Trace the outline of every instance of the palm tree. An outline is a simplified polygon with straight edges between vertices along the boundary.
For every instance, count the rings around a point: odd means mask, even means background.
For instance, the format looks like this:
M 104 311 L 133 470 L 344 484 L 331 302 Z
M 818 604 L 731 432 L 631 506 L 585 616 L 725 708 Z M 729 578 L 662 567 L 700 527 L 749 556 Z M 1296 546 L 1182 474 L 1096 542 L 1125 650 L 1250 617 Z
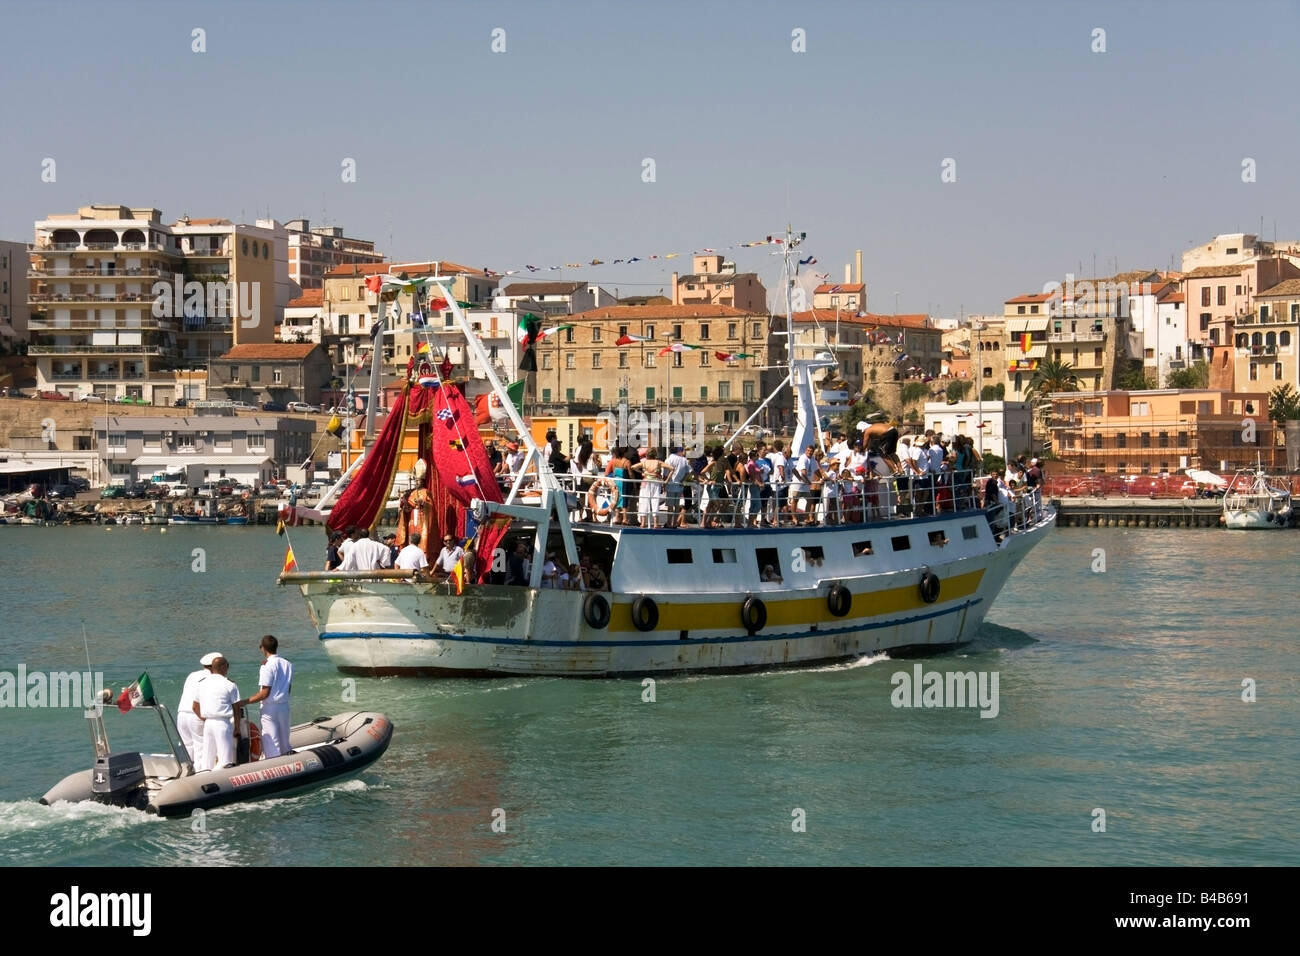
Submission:
M 1054 392 L 1078 391 L 1078 379 L 1069 363 L 1052 360 L 1043 360 L 1035 371 L 1025 392 L 1026 398 L 1036 396 L 1044 398 Z
M 1030 446 L 1034 445 L 1033 424 L 1035 417 L 1041 417 L 1043 425 L 1046 429 L 1050 402 L 1047 397 L 1054 392 L 1078 391 L 1078 379 L 1069 363 L 1052 360 L 1043 360 L 1035 371 L 1025 392 L 1025 400 L 1041 399 L 1036 403 L 1038 415 L 1031 415 L 1031 423 Z

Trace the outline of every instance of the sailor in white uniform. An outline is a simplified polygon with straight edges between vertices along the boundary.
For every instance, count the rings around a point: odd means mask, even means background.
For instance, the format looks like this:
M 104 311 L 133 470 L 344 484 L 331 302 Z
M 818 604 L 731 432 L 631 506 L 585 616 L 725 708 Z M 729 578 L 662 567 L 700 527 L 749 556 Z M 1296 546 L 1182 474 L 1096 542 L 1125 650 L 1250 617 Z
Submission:
M 201 658 L 202 669 L 190 673 L 185 680 L 177 712 L 177 727 L 184 745 L 196 770 L 200 769 L 203 762 L 203 723 L 193 710 L 199 684 L 211 675 L 211 665 L 221 655 L 213 651 Z
M 238 715 L 240 696 L 235 684 L 226 678 L 229 667 L 228 661 L 219 654 L 212 663 L 212 674 L 199 685 L 194 711 L 204 722 L 203 749 L 203 764 L 197 768 L 205 771 L 235 763 L 234 722 Z
M 236 702 L 241 707 L 250 703 L 260 703 L 261 720 L 260 724 L 262 755 L 265 760 L 289 753 L 290 705 L 290 695 L 293 673 L 292 664 L 278 655 L 278 641 L 273 635 L 266 635 L 261 640 L 260 647 L 264 655 L 264 662 L 259 671 L 259 690 L 245 701 Z

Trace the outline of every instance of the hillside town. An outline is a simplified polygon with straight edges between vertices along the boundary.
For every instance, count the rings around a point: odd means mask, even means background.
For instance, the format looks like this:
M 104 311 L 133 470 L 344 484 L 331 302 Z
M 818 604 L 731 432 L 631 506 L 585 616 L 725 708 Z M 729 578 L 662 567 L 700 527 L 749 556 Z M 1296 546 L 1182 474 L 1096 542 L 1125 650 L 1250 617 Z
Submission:
M 157 208 L 93 204 L 35 221 L 33 242 L 0 242 L 0 456 L 6 489 L 42 469 L 82 476 L 94 485 L 129 484 L 183 467 L 190 487 L 226 478 L 261 485 L 340 468 L 346 437 L 326 433 L 331 415 L 348 421 L 364 413 L 374 368 L 381 412 L 425 340 L 435 343 L 432 357 L 472 402 L 491 388 L 449 310 L 421 314 L 399 296 L 381 331 L 376 275 L 447 277 L 499 381 L 521 384 L 521 410 L 540 439 L 554 431 L 569 450 L 593 435 L 598 415 L 612 411 L 692 415 L 710 435 L 787 435 L 794 413 L 789 396 L 764 403 L 784 377 L 787 358 L 832 357 L 835 365 L 820 382 L 819 416 L 829 436 L 860 421 L 893 422 L 904 431 L 970 437 L 982 455 L 1043 457 L 1051 474 L 1149 476 L 1248 467 L 1296 471 L 1300 412 L 1300 242 L 1269 242 L 1249 233 L 1222 234 L 1183 252 L 1181 270 L 1133 269 L 1102 277 L 1065 274 L 1011 289 L 1000 313 L 951 316 L 882 312 L 867 292 L 861 253 L 838 275 L 814 273 L 791 289 L 771 289 L 716 250 L 687 254 L 659 294 L 627 296 L 597 280 L 600 260 L 551 269 L 586 277 L 544 278 L 538 266 L 498 271 L 445 258 L 392 262 L 370 242 L 312 222 L 183 217 L 169 223 Z M 545 328 L 529 339 L 528 319 Z

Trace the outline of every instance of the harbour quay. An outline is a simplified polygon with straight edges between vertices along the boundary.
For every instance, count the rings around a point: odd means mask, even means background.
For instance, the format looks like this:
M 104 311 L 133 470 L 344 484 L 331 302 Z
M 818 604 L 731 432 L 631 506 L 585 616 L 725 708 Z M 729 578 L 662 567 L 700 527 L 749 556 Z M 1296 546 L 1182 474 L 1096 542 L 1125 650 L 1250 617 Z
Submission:
M 1220 499 L 1083 497 L 1079 498 L 1052 498 L 1051 503 L 1057 510 L 1057 525 L 1062 528 L 1081 527 L 1188 528 L 1213 528 L 1222 526 L 1223 507 Z

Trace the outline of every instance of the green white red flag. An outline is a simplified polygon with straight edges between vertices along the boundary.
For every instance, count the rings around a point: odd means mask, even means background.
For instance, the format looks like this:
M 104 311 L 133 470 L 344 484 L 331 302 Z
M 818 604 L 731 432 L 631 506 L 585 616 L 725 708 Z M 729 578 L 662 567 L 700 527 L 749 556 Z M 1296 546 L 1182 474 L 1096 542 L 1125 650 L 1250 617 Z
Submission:
M 149 706 L 155 706 L 154 692 L 149 678 L 146 671 L 137 680 L 123 690 L 116 702 L 120 711 L 125 713 L 136 707 Z

